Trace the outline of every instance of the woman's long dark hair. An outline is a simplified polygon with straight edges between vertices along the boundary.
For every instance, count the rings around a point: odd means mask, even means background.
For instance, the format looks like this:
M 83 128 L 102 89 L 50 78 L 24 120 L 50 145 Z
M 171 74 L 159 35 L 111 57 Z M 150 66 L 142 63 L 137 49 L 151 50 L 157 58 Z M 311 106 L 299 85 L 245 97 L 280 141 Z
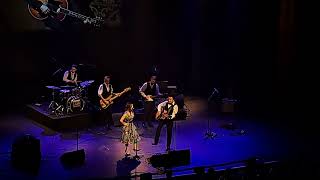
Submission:
M 133 107 L 133 103 L 129 102 L 127 102 L 127 104 L 125 106 L 125 111 L 129 111 L 131 108 L 132 105 Z

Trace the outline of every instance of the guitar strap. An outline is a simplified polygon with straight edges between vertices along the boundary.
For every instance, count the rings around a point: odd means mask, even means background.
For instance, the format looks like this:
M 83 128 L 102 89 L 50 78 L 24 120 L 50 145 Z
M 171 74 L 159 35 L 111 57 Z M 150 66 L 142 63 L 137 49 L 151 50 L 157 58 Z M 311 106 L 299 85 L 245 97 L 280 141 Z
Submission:
M 57 12 L 58 9 L 60 4 L 62 4 L 62 2 L 58 1 L 49 1 L 49 3 L 45 5 L 49 7 L 48 8 L 52 11 Z
M 170 117 L 171 116 L 173 112 L 173 109 L 176 104 L 172 104 L 169 109 L 169 103 L 167 102 L 165 106 L 162 107 L 161 112 L 161 116 L 163 113 L 165 109 Z
M 169 115 L 171 116 L 173 112 L 173 108 L 175 105 L 176 104 L 172 104 L 169 109 L 169 104 L 167 101 L 166 105 L 166 109 L 167 109 Z

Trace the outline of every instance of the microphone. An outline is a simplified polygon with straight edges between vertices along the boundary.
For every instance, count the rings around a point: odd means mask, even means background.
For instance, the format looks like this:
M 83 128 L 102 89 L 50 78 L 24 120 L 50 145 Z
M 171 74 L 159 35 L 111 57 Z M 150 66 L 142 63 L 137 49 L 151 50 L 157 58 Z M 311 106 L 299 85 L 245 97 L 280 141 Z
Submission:
M 210 101 L 215 93 L 219 93 L 219 92 L 215 87 L 213 91 L 211 94 L 208 99 L 208 101 Z

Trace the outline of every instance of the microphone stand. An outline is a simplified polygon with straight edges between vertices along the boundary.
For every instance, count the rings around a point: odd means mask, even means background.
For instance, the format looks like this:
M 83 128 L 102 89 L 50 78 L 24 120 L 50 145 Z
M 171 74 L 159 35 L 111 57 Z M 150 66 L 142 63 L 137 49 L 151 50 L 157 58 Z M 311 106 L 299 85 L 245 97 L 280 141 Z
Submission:
M 209 117 L 206 118 L 208 118 L 207 121 L 207 132 L 206 130 L 204 137 L 205 135 L 205 139 L 212 139 L 217 136 L 217 133 L 214 132 L 210 130 L 212 127 L 210 127 L 210 121 L 211 121 Z M 210 96 L 207 101 L 208 101 L 208 105 L 209 107 L 209 102 L 210 102 L 214 94 L 219 92 L 215 87 L 214 90 Z M 209 111 L 209 108 L 208 109 Z
M 54 72 L 51 76 L 54 77 L 55 75 L 63 70 L 64 69 L 60 68 Z

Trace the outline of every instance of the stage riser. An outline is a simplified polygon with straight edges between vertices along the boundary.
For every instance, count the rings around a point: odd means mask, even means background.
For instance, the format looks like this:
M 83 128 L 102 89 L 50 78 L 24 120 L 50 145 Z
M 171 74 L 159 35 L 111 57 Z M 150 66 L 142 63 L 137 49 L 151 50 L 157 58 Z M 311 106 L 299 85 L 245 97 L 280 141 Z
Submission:
M 94 126 L 104 126 L 107 124 L 104 120 L 100 111 L 81 113 L 72 113 L 68 115 L 60 116 L 52 115 L 48 114 L 46 109 L 42 107 L 38 107 L 34 105 L 27 105 L 26 110 L 28 118 L 38 123 L 55 131 L 64 131 L 80 129 L 87 128 Z M 124 112 L 112 113 L 114 124 L 117 127 L 122 126 L 120 119 L 123 113 Z M 144 117 L 144 113 L 135 113 L 135 121 L 143 121 Z M 177 120 L 185 120 L 185 117 L 180 118 L 180 113 L 176 116 L 179 117 Z
M 49 128 L 55 131 L 64 131 L 80 129 L 87 128 L 94 126 L 105 126 L 106 124 L 102 116 L 102 113 L 98 111 L 96 112 L 76 114 L 71 114 L 67 116 L 61 116 L 51 115 L 47 114 L 47 111 L 43 110 L 45 108 L 41 108 L 33 105 L 27 105 L 26 109 L 27 115 L 28 118 L 36 122 L 37 123 Z M 113 125 L 118 127 L 123 125 L 120 123 L 120 119 L 123 113 L 122 112 L 120 113 L 114 113 L 112 114 L 114 123 L 115 124 Z M 135 118 L 136 122 L 137 121 L 143 120 L 143 114 L 139 113 L 136 113 Z
M 78 128 L 78 129 L 85 128 L 89 127 L 92 122 L 93 122 L 94 116 L 88 113 L 84 113 L 71 115 L 67 116 L 61 116 L 61 117 L 53 115 L 48 115 L 40 110 L 34 107 L 28 105 L 26 109 L 27 113 L 27 117 L 34 121 L 55 131 L 61 131 L 74 130 Z

